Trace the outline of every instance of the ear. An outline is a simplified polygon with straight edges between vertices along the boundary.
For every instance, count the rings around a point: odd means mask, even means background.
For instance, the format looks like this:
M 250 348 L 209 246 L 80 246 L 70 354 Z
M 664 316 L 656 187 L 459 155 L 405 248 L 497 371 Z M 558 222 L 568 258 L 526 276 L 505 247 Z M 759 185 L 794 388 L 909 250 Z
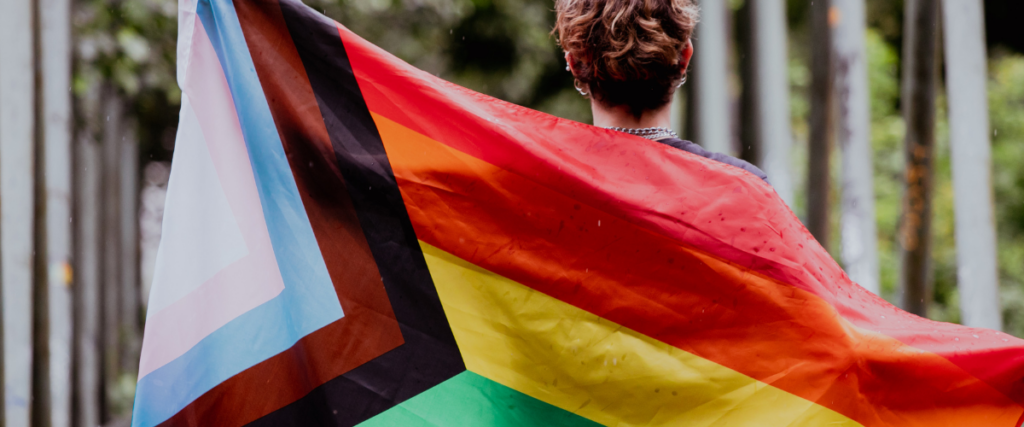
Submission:
M 687 71 L 688 66 L 694 52 L 694 48 L 692 42 L 688 39 L 681 52 L 680 64 L 681 70 L 685 74 Z
M 565 56 L 564 57 L 565 59 L 570 72 L 575 76 L 576 74 L 575 65 L 576 61 L 574 57 L 571 53 L 567 52 L 565 52 Z

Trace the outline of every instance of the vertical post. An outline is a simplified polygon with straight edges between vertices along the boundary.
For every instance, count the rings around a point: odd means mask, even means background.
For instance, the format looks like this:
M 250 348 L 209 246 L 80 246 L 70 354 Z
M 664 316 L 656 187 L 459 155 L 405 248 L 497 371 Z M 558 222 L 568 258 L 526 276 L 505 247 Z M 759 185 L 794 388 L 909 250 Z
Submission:
M 32 11 L 33 83 L 33 154 L 34 160 L 33 171 L 33 201 L 34 209 L 32 245 L 33 249 L 32 324 L 32 344 L 30 421 L 33 426 L 50 427 L 50 357 L 49 340 L 50 336 L 49 287 L 47 270 L 46 175 L 46 162 L 45 151 L 46 125 L 41 17 L 42 13 L 40 0 L 30 0 Z
M 122 148 L 124 132 L 123 110 L 120 97 L 112 87 L 106 85 L 103 95 L 102 175 L 101 199 L 103 252 L 100 258 L 102 267 L 101 291 L 103 355 L 102 395 L 101 412 L 101 421 L 106 422 L 111 419 L 110 393 L 116 386 L 120 369 L 121 301 L 121 290 L 122 286 L 121 273 L 122 244 L 121 235 L 121 173 Z
M 739 64 L 739 75 L 742 87 L 739 102 L 739 129 L 738 133 L 739 141 L 739 157 L 744 160 L 756 165 L 760 165 L 763 149 L 757 135 L 759 131 L 757 115 L 757 77 L 758 71 L 753 52 L 756 45 L 753 27 L 754 15 L 754 8 L 751 1 L 745 1 L 741 8 L 736 12 L 735 27 Z
M 963 325 L 1001 330 L 1002 322 L 999 300 L 995 225 L 993 218 L 993 199 L 991 177 L 991 153 L 986 81 L 987 75 L 983 5 L 981 0 L 943 0 L 945 59 L 951 144 L 953 183 L 955 199 L 955 231 L 958 267 L 957 273 Z
M 907 0 L 904 29 L 902 106 L 906 127 L 906 169 L 905 173 L 906 189 L 904 197 L 900 236 L 902 251 L 902 262 L 903 308 L 912 313 L 926 317 L 928 304 L 932 298 L 930 267 L 931 219 L 931 205 L 933 190 L 933 155 L 935 139 L 935 98 L 937 78 L 938 31 L 939 5 L 938 0 Z
M 830 0 L 819 0 L 811 3 L 811 23 L 810 27 L 811 67 L 808 167 L 807 194 L 807 228 L 824 248 L 830 249 L 830 229 L 829 225 L 831 184 L 830 160 L 834 136 L 834 77 L 832 35 L 829 17 L 832 6 Z
M 0 65 L 0 283 L 2 287 L 4 410 L 5 426 L 25 426 L 30 424 L 30 405 L 32 373 L 32 324 L 34 191 L 34 74 L 32 10 L 34 2 L 28 1 L 5 2 L 0 18 Z
M 725 0 L 701 0 L 700 5 L 702 12 L 702 19 L 696 29 L 693 65 L 694 78 L 694 141 L 708 150 L 727 154 L 731 152 L 731 117 L 729 105 L 728 74 L 728 35 L 726 30 L 728 15 L 728 9 Z
M 866 17 L 864 0 L 832 0 L 832 7 L 829 12 L 829 21 L 832 28 L 838 136 L 842 157 L 841 250 L 841 254 L 847 273 L 852 280 L 873 293 L 879 294 L 880 287 L 873 179 L 872 152 L 870 134 L 870 109 L 865 34 Z
M 790 119 L 785 4 L 784 0 L 758 0 L 749 2 L 752 17 L 751 28 L 753 34 L 750 54 L 754 65 L 755 74 L 754 83 L 755 120 L 756 126 L 755 137 L 761 150 L 759 164 L 765 172 L 779 196 L 791 207 L 793 201 L 792 168 L 790 159 L 792 142 Z
M 78 167 L 78 188 L 76 240 L 76 287 L 75 306 L 76 372 L 75 405 L 77 426 L 92 426 L 100 423 L 101 350 L 100 319 L 100 254 L 102 247 L 100 240 L 100 214 L 99 203 L 101 162 L 98 144 L 86 137 L 80 139 L 76 152 Z
M 44 147 L 45 193 L 46 213 L 45 217 L 46 257 L 44 261 L 47 272 L 49 327 L 50 424 L 55 427 L 69 427 L 71 407 L 71 361 L 72 321 L 71 288 L 72 271 L 70 266 L 71 242 L 71 95 L 69 91 L 71 84 L 71 6 L 69 0 L 39 0 L 40 21 L 41 45 L 43 120 L 45 129 L 43 141 Z
M 73 289 L 74 317 L 73 395 L 72 408 L 73 424 L 79 426 L 95 426 L 101 423 L 102 387 L 101 291 L 102 217 L 101 205 L 102 161 L 100 146 L 95 139 L 99 122 L 99 88 L 92 88 L 80 101 L 79 109 L 86 125 L 76 138 L 74 162 L 75 185 L 74 210 L 74 247 L 75 285 Z
M 121 252 L 119 261 L 121 266 L 120 307 L 120 325 L 119 330 L 121 339 L 119 373 L 136 377 L 141 346 L 141 339 L 139 335 L 140 305 L 139 250 L 139 223 L 138 216 L 139 210 L 138 201 L 140 172 L 138 143 L 135 138 L 135 127 L 132 123 L 121 127 L 120 133 L 121 137 L 119 154 L 120 176 L 120 224 Z

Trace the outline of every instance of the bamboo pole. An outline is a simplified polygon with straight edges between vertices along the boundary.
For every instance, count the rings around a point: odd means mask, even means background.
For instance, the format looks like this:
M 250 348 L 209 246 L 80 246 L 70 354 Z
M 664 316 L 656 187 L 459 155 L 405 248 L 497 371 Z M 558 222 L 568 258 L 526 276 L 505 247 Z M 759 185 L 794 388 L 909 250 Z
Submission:
M 34 113 L 33 3 L 29 1 L 5 2 L 0 17 L 0 39 L 5 40 L 0 46 L 0 280 L 2 284 L 4 419 L 7 426 L 27 426 L 30 422 L 32 367 L 32 304 L 33 286 L 34 152 L 35 128 Z
M 953 183 L 955 198 L 955 232 L 958 268 L 957 272 L 962 320 L 964 325 L 999 330 L 1003 327 L 1000 305 L 991 173 L 991 153 L 986 81 L 987 73 L 983 6 L 981 0 L 943 0 L 945 58 Z
M 866 17 L 864 0 L 832 0 L 832 7 L 829 12 L 829 22 L 833 29 L 833 57 L 834 61 L 838 140 L 842 156 L 841 249 L 841 256 L 847 273 L 852 280 L 873 293 L 879 294 L 880 288 L 870 126 L 870 109 L 865 34 Z
M 731 154 L 731 127 L 730 98 L 728 86 L 728 34 L 727 30 L 728 8 L 725 0 L 701 0 L 700 5 L 703 17 L 696 30 L 694 56 L 692 65 L 694 77 L 694 107 L 692 112 L 694 119 L 693 140 L 709 151 Z
M 755 133 L 754 137 L 760 149 L 760 156 L 757 163 L 764 171 L 778 194 L 788 206 L 793 206 L 793 193 L 791 155 L 792 138 L 790 119 L 785 4 L 784 0 L 759 0 L 750 2 L 752 39 L 750 55 L 755 71 L 753 92 Z
M 810 44 L 811 48 L 811 74 L 809 124 L 807 199 L 807 228 L 820 244 L 826 249 L 830 249 L 830 205 L 831 185 L 830 159 L 835 136 L 834 121 L 834 77 L 832 35 L 832 29 L 829 22 L 829 13 L 833 6 L 830 0 L 817 0 L 811 4 Z
M 906 153 L 905 190 L 900 233 L 902 252 L 902 265 L 901 280 L 903 292 L 903 308 L 912 313 L 926 317 L 928 304 L 932 298 L 930 259 L 933 182 L 933 156 L 935 140 L 935 100 L 937 81 L 937 71 L 939 7 L 938 0 L 906 0 L 905 8 L 903 63 L 904 69 L 902 95 L 903 113 L 906 124 Z

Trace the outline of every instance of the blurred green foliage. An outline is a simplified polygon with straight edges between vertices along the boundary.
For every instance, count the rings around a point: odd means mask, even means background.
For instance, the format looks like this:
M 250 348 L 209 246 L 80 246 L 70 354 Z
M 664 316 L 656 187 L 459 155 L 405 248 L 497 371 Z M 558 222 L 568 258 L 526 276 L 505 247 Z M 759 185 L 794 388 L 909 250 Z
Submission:
M 566 71 L 562 52 L 555 37 L 549 34 L 554 22 L 553 1 L 549 0 L 309 0 L 307 4 L 324 12 L 361 36 L 419 68 L 459 84 L 504 100 L 579 121 L 590 122 L 589 103 L 573 89 L 571 75 Z
M 1017 336 L 1024 336 L 1024 255 L 1024 170 L 1020 165 L 1024 164 L 1024 56 L 995 51 L 990 61 L 989 99 L 992 131 L 993 175 L 1002 301 L 1006 331 Z M 879 30 L 868 31 L 867 44 L 872 110 L 872 137 L 881 277 L 883 296 L 894 302 L 898 301 L 899 245 L 896 236 L 903 190 L 904 124 L 898 108 L 900 94 L 898 49 Z M 935 179 L 932 261 L 934 300 L 928 314 L 931 319 L 959 323 L 960 318 L 956 271 L 956 250 L 954 232 L 954 213 L 947 110 L 941 89 L 938 98 Z
M 346 25 L 361 36 L 419 68 L 469 88 L 512 102 L 578 121 L 590 122 L 589 102 L 575 92 L 555 38 L 549 34 L 554 20 L 552 0 L 307 0 L 307 4 Z M 76 67 L 74 81 L 80 122 L 95 114 L 89 101 L 98 87 L 107 87 L 126 100 L 130 114 L 139 124 L 143 159 L 170 159 L 181 94 L 175 80 L 176 1 L 172 0 L 85 0 L 77 2 L 74 14 Z M 867 38 L 878 233 L 883 297 L 898 300 L 899 247 L 896 237 L 902 191 L 904 125 L 899 110 L 902 1 L 867 0 L 869 28 Z M 1024 207 L 1024 117 L 1024 56 L 995 50 L 990 63 L 990 102 L 993 136 L 993 172 L 999 240 L 999 260 L 1006 331 L 1024 337 Z M 959 320 L 948 137 L 944 99 L 939 97 L 933 261 L 935 300 L 929 317 L 954 322 Z M 809 73 L 809 53 L 807 1 L 789 0 L 791 112 L 796 145 L 794 177 L 800 191 L 805 177 Z M 834 244 L 830 251 L 838 255 L 839 188 L 836 187 L 833 214 Z M 798 193 L 796 211 L 802 212 L 805 197 Z M 734 10 L 744 3 L 739 0 L 730 3 Z
M 169 159 L 174 137 L 180 100 L 180 92 L 175 79 L 176 68 L 177 2 L 172 0 L 83 0 L 75 3 L 72 16 L 74 52 L 75 58 L 73 84 L 77 111 L 76 118 L 78 128 L 97 131 L 96 126 L 90 127 L 88 122 L 101 120 L 97 113 L 100 96 L 122 96 L 130 115 L 139 125 L 140 151 L 145 159 Z
M 993 177 L 996 205 L 995 210 L 999 243 L 999 262 L 1003 313 L 1006 331 L 1017 336 L 1024 336 L 1024 192 L 1024 89 L 1024 55 L 996 51 L 990 63 L 989 100 L 991 129 L 993 133 Z

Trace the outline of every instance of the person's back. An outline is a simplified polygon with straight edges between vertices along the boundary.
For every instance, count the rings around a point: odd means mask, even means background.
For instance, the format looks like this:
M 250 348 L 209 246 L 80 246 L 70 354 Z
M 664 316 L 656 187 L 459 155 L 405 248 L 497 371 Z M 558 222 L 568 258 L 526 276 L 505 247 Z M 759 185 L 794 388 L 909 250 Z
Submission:
M 556 25 L 554 30 L 565 53 L 567 68 L 574 75 L 576 89 L 591 100 L 594 125 L 628 133 L 661 142 L 679 149 L 746 170 L 767 181 L 764 172 L 745 161 L 719 153 L 710 152 L 691 142 L 681 140 L 670 128 L 670 101 L 675 90 L 685 83 L 686 70 L 693 52 L 690 37 L 698 19 L 698 10 L 691 0 L 556 0 Z

